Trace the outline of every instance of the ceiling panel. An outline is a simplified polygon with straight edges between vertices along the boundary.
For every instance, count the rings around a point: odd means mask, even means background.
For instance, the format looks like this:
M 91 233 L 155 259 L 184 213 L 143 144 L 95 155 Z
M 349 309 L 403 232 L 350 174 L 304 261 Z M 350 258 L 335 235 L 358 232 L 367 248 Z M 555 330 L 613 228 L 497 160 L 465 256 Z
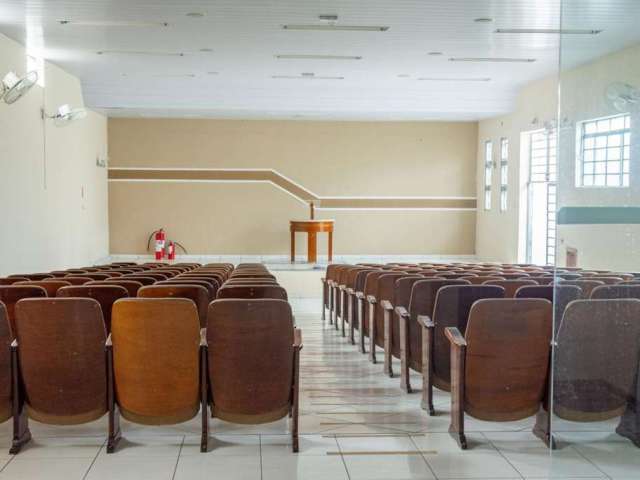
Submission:
M 0 5 L 0 31 L 27 45 L 29 51 L 56 63 L 81 78 L 87 106 L 100 109 L 112 116 L 146 115 L 245 118 L 289 118 L 389 120 L 477 119 L 508 112 L 521 86 L 557 71 L 559 37 L 555 35 L 494 33 L 497 28 L 559 28 L 562 6 L 566 28 L 602 29 L 603 33 L 572 38 L 570 57 L 574 63 L 582 63 L 640 41 L 640 33 L 635 24 L 640 15 L 640 2 L 632 0 L 593 1 L 589 0 L 516 0 L 367 0 L 336 1 L 284 0 L 167 1 L 163 0 L 104 0 L 30 1 L 4 0 Z M 320 24 L 320 14 L 337 14 L 337 25 L 377 25 L 390 27 L 386 32 L 319 31 L 283 30 L 284 24 Z M 453 57 L 507 57 L 536 59 L 529 63 L 473 63 L 448 61 Z M 277 59 L 276 54 L 360 56 L 361 60 L 311 59 Z M 96 26 L 90 22 L 112 22 L 169 23 L 165 26 Z M 317 77 L 340 77 L 340 80 L 272 78 L 312 72 Z M 493 19 L 486 24 L 473 21 L 481 17 Z M 466 78 L 486 79 L 490 81 L 453 81 Z M 159 55 L 125 54 L 143 51 Z M 195 18 L 186 15 L 193 12 L 205 14 Z M 73 23 L 61 26 L 62 19 Z M 428 81 L 419 78 L 450 80 Z

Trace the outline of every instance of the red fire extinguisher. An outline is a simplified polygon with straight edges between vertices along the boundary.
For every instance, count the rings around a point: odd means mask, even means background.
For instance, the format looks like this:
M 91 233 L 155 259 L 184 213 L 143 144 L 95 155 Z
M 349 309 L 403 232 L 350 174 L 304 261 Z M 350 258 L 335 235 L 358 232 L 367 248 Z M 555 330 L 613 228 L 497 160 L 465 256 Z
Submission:
M 155 260 L 160 261 L 164 258 L 165 248 L 165 233 L 163 229 L 159 229 L 159 230 L 155 232 Z
M 168 258 L 169 261 L 175 260 L 175 246 L 173 241 L 169 241 L 167 250 Z

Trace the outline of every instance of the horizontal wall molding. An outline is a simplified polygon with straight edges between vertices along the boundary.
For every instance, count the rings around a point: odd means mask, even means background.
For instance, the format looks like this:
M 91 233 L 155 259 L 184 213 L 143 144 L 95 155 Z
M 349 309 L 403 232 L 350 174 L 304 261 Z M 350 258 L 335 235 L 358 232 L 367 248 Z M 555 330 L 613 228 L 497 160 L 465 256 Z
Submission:
M 313 203 L 317 210 L 438 210 L 442 211 L 455 210 L 476 210 L 477 202 L 476 197 L 424 197 L 414 196 L 398 197 L 320 196 L 316 194 L 273 169 L 182 169 L 160 168 L 109 168 L 108 177 L 110 182 L 148 182 L 199 183 L 268 183 L 280 189 L 306 205 Z

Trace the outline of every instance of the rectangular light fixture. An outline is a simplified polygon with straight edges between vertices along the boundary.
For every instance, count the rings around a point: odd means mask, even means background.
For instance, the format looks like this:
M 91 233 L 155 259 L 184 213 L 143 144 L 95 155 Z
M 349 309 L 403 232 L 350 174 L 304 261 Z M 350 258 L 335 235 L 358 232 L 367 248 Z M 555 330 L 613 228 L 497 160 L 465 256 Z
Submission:
M 550 29 L 528 28 L 515 28 L 513 29 L 499 29 L 495 30 L 495 33 L 502 34 L 551 34 L 584 35 L 599 35 L 604 30 L 588 29 Z
M 389 30 L 389 26 L 374 26 L 352 25 L 319 24 L 288 24 L 282 26 L 283 29 L 288 30 L 301 30 L 324 31 L 348 31 L 371 32 L 383 32 Z
M 297 60 L 361 60 L 363 56 L 354 56 L 332 55 L 326 55 L 304 54 L 278 54 L 274 56 L 278 59 Z
M 158 56 L 181 57 L 185 56 L 185 53 L 179 52 L 146 51 L 122 50 L 102 50 L 102 51 L 95 52 L 99 55 L 121 55 L 144 56 Z
M 315 80 L 344 80 L 344 77 L 340 76 L 327 76 L 305 75 L 272 75 L 272 79 L 292 79 Z
M 110 21 L 106 20 L 59 20 L 60 25 L 82 26 L 97 27 L 168 27 L 170 23 L 164 22 L 131 21 L 120 21 L 114 20 Z
M 520 58 L 498 57 L 453 57 L 448 60 L 454 62 L 484 62 L 507 63 L 532 63 L 537 60 L 533 58 Z
M 429 77 L 421 77 L 416 80 L 422 81 L 445 82 L 487 82 L 491 81 L 491 78 L 485 77 L 461 78 L 451 78 Z

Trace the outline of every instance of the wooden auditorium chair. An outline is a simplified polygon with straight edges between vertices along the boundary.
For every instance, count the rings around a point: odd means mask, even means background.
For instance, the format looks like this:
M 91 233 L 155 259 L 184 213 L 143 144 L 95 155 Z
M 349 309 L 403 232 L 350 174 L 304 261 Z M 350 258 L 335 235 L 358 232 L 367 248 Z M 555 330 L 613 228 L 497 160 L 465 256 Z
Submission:
M 577 280 L 561 280 L 558 282 L 556 282 L 552 285 L 571 286 L 575 286 L 580 288 L 582 292 L 582 299 L 589 299 L 593 290 L 598 287 L 606 284 L 599 280 L 593 280 L 586 277 L 585 279 Z
M 368 313 L 364 306 L 365 300 L 365 294 L 364 294 L 367 276 L 373 272 L 382 272 L 381 269 L 373 267 L 367 267 L 367 269 L 359 272 L 356 276 L 352 293 L 351 294 L 355 309 L 354 310 L 354 318 L 352 321 L 354 329 L 357 329 L 359 333 L 357 344 L 359 352 L 364 354 L 366 352 L 365 343 L 366 327 L 365 322 L 365 317 Z
M 534 280 L 522 279 L 509 279 L 505 280 L 493 280 L 487 281 L 482 284 L 487 285 L 491 285 L 500 286 L 504 288 L 505 292 L 505 298 L 514 298 L 516 293 L 518 289 L 524 286 L 537 286 L 538 284 Z
M 154 285 L 160 286 L 163 285 L 196 285 L 204 287 L 207 291 L 209 298 L 209 302 L 215 300 L 217 293 L 217 282 L 211 279 L 195 279 L 191 278 L 187 280 L 179 277 L 174 277 L 174 278 L 155 283 Z
M 143 298 L 154 298 L 158 299 L 167 298 L 178 298 L 187 299 L 193 302 L 197 310 L 200 327 L 205 329 L 207 318 L 207 311 L 210 300 L 209 293 L 205 287 L 193 284 L 171 284 L 167 285 L 155 284 L 154 285 L 143 287 L 138 291 L 138 297 Z
M 18 301 L 25 298 L 34 298 L 47 297 L 47 293 L 44 288 L 37 286 L 14 285 L 0 286 L 0 301 L 5 305 L 12 332 L 15 336 L 15 306 Z
M 105 353 L 106 331 L 101 309 L 97 301 L 89 298 L 27 298 L 19 301 L 15 308 L 15 340 L 12 346 L 12 359 L 19 367 L 20 388 L 14 388 L 14 417 L 21 417 L 21 421 L 14 422 L 13 442 L 9 453 L 16 454 L 30 438 L 27 417 L 48 425 L 76 425 L 91 422 L 104 416 L 107 412 L 107 366 Z
M 621 417 L 616 432 L 640 447 L 640 394 L 638 378 L 639 374 L 640 350 L 640 299 L 608 299 L 604 300 L 576 300 L 567 307 L 556 335 L 554 352 L 552 413 L 559 418 L 573 422 L 595 422 Z M 536 430 L 540 429 L 549 422 L 548 404 L 547 409 L 539 412 Z
M 49 279 L 39 281 L 31 280 L 23 282 L 19 282 L 13 285 L 20 286 L 31 286 L 40 287 L 46 290 L 48 297 L 55 297 L 57 291 L 61 288 L 65 286 L 70 286 L 72 283 L 61 280 Z
M 543 299 L 481 299 L 474 303 L 469 313 L 465 336 L 454 326 L 445 328 L 444 333 L 450 345 L 451 413 L 451 423 L 449 431 L 462 449 L 467 448 L 464 425 L 465 413 L 479 420 L 500 422 L 520 420 L 535 415 L 539 412 L 547 390 L 552 332 L 552 304 Z
M 126 289 L 129 297 L 133 297 L 137 296 L 138 290 L 143 287 L 142 283 L 129 279 L 120 279 L 124 277 L 122 277 L 117 279 L 112 279 L 100 281 L 93 281 L 87 284 L 88 286 L 99 285 L 103 285 L 118 286 L 122 287 Z
M 445 335 L 445 329 L 449 327 L 456 327 L 463 335 L 466 329 L 470 309 L 475 302 L 482 299 L 504 299 L 504 288 L 497 286 L 473 285 L 462 285 L 444 286 L 439 289 L 436 298 L 432 317 L 425 315 L 418 316 L 418 322 L 423 328 L 422 336 L 423 372 L 423 390 L 426 395 L 425 403 L 429 414 L 434 416 L 433 400 L 433 386 L 444 391 L 450 391 L 451 357 L 449 342 Z
M 359 320 L 357 304 L 357 299 L 355 293 L 358 289 L 358 285 L 359 279 L 363 279 L 367 272 L 372 271 L 372 269 L 368 267 L 357 266 L 357 267 L 350 269 L 345 284 L 345 293 L 346 315 L 349 328 L 348 340 L 352 345 L 356 345 L 355 336 L 355 331 L 358 327 Z M 361 285 L 363 280 L 360 280 Z
M 7 310 L 4 304 L 0 301 L 0 424 L 13 417 L 13 408 L 12 393 L 14 388 L 12 371 L 13 365 L 11 359 L 10 347 L 14 338 L 11 329 Z M 13 421 L 21 422 L 20 417 L 16 416 Z
M 0 286 L 5 286 L 12 285 L 16 283 L 24 281 L 28 281 L 29 279 L 25 277 L 7 277 L 3 278 L 0 278 Z
M 31 274 L 14 274 L 7 276 L 10 278 L 21 277 L 31 281 L 39 281 L 49 279 L 53 279 L 55 278 L 52 274 L 48 273 L 35 273 Z
M 591 291 L 590 299 L 640 299 L 640 285 L 631 285 L 620 283 L 621 284 L 599 286 Z
M 287 301 L 288 299 L 286 290 L 280 286 L 276 285 L 240 285 L 234 284 L 230 285 L 226 284 L 218 291 L 217 299 L 227 298 L 250 299 L 267 298 Z
M 208 389 L 203 392 L 203 398 L 209 396 L 212 416 L 228 422 L 243 424 L 260 424 L 275 421 L 287 416 L 291 417 L 292 448 L 295 453 L 298 449 L 299 356 L 302 347 L 301 332 L 294 328 L 293 314 L 287 301 L 271 299 L 221 299 L 210 303 L 206 335 L 207 339 Z
M 91 298 L 97 301 L 100 305 L 107 333 L 111 332 L 111 325 L 112 305 L 118 300 L 129 296 L 127 291 L 124 287 L 116 285 L 107 285 L 99 283 L 92 285 L 69 286 L 58 289 L 56 296 L 63 298 Z

